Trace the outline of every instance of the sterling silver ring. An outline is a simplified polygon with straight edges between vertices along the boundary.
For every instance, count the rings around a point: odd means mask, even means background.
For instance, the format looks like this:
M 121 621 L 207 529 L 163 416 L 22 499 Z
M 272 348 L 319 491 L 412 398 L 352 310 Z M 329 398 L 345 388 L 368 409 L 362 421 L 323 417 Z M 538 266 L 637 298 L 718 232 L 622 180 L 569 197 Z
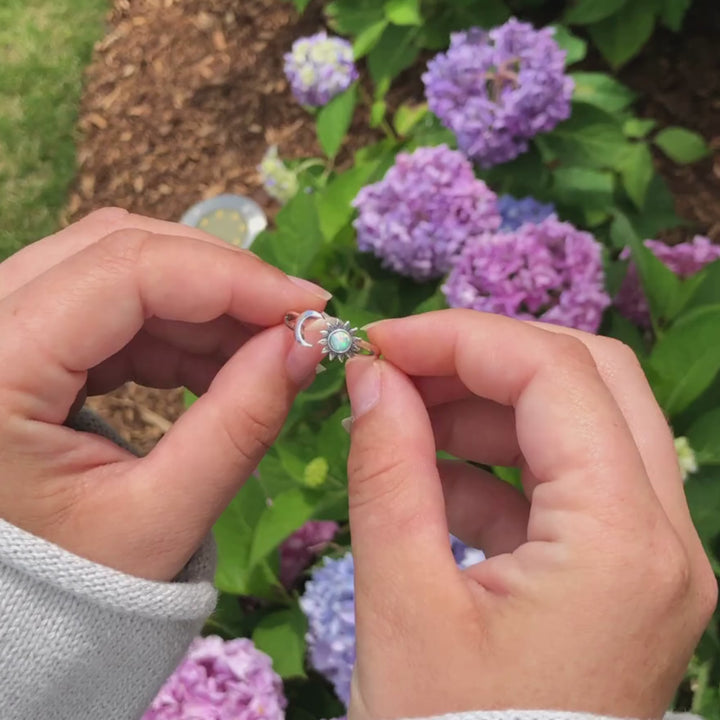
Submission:
M 304 347 L 312 347 L 313 343 L 307 341 L 303 332 L 303 324 L 309 320 L 325 320 L 326 326 L 321 332 L 319 343 L 322 347 L 322 352 L 331 360 L 337 359 L 342 362 L 359 354 L 379 357 L 380 353 L 376 346 L 358 337 L 357 332 L 358 328 L 351 328 L 350 323 L 324 313 L 312 310 L 308 310 L 301 313 L 289 312 L 285 315 L 285 324 L 294 332 L 295 340 Z

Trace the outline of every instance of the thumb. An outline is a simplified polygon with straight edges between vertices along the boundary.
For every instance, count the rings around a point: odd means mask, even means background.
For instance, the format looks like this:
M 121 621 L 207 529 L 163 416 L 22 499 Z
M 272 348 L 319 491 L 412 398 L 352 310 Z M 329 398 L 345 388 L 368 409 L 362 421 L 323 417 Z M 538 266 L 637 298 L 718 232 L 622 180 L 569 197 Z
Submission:
M 360 611 L 364 594 L 376 599 L 383 595 L 383 605 L 394 604 L 392 594 L 396 593 L 399 601 L 410 592 L 432 592 L 429 587 L 441 588 L 458 575 L 450 549 L 441 482 L 437 468 L 433 430 L 423 401 L 410 379 L 386 361 L 357 358 L 347 364 L 347 382 L 353 413 L 348 471 L 349 485 L 349 512 L 356 572 L 356 592 Z

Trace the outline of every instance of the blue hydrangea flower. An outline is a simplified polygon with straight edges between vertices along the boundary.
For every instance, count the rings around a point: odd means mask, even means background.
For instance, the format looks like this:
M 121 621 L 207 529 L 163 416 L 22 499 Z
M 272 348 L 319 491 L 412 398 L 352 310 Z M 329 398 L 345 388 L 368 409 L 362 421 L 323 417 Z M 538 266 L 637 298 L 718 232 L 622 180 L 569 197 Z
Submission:
M 451 307 L 470 308 L 526 320 L 534 319 L 596 333 L 611 298 L 605 293 L 601 246 L 591 235 L 551 216 L 539 224 L 525 224 L 515 231 L 481 237 L 467 244 L 443 287 L 443 291 Z
M 348 89 L 359 76 L 355 66 L 352 45 L 347 41 L 338 37 L 328 37 L 327 33 L 323 31 L 314 35 L 296 40 L 293 44 L 291 51 L 284 56 L 284 70 L 295 98 L 303 105 L 318 107 L 323 106 L 336 96 Z
M 359 250 L 372 252 L 382 260 L 385 267 L 418 280 L 439 277 L 447 273 L 466 241 L 476 235 L 496 230 L 500 224 L 496 195 L 482 181 L 475 177 L 472 166 L 460 152 L 441 146 L 419 148 L 411 154 L 400 153 L 383 180 L 363 188 L 352 203 L 359 213 L 355 225 Z
M 334 559 L 327 557 L 313 571 L 300 600 L 300 606 L 308 620 L 307 640 L 311 665 L 331 682 L 338 697 L 348 706 L 349 702 L 352 673 L 355 660 L 355 616 L 354 563 L 352 555 L 349 551 L 342 557 Z M 459 567 L 464 569 L 485 559 L 484 553 L 467 546 L 454 536 L 450 536 L 452 552 Z
M 572 79 L 565 74 L 565 53 L 555 41 L 553 28 L 536 29 L 513 18 L 503 25 L 488 31 L 478 28 L 452 35 L 449 51 L 439 54 L 429 62 L 427 72 L 423 75 L 429 107 L 457 137 L 459 147 L 470 158 L 486 167 L 509 161 L 527 150 L 529 139 L 539 133 L 548 131 L 570 116 L 570 102 L 574 86 Z
M 517 199 L 510 195 L 503 195 L 498 197 L 498 207 L 501 217 L 500 231 L 514 231 L 526 222 L 538 224 L 548 217 L 555 214 L 555 207 L 551 204 L 544 204 L 531 197 Z
M 304 594 L 300 600 L 300 605 L 308 620 L 307 640 L 311 665 L 331 682 L 338 697 L 348 706 L 350 697 L 350 686 L 355 657 L 354 561 L 350 552 L 338 559 L 324 558 L 323 563 L 316 568 L 306 585 Z

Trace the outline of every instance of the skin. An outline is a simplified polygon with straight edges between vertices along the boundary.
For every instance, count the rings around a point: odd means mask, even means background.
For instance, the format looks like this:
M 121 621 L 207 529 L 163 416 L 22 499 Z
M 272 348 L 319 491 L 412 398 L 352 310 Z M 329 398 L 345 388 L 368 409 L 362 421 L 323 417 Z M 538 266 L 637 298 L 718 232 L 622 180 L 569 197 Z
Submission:
M 451 310 L 377 323 L 368 329 L 369 338 L 382 349 L 384 360 L 353 359 L 348 366 L 348 386 L 353 405 L 352 444 L 349 462 L 350 515 L 356 571 L 357 654 L 350 720 L 421 716 L 481 708 L 547 708 L 642 718 L 662 716 L 717 601 L 716 581 L 689 516 L 670 431 L 632 351 L 616 341 L 569 330 L 470 311 Z M 464 461 L 436 463 L 436 446 L 464 460 L 522 467 L 524 494 Z M 485 551 L 490 559 L 461 572 L 454 564 L 447 538 L 448 530 Z
M 251 473 L 276 436 L 298 391 L 313 380 L 317 357 L 311 352 L 299 353 L 288 330 L 279 326 L 288 308 L 322 310 L 329 295 L 318 288 L 302 287 L 246 251 L 238 250 L 190 228 L 132 215 L 108 208 L 53 236 L 35 243 L 0 265 L 0 469 L 0 518 L 105 566 L 153 580 L 171 580 L 186 564 L 224 508 Z M 129 380 L 161 388 L 184 385 L 202 396 L 147 457 L 139 459 L 101 437 L 68 429 L 62 423 L 87 393 L 103 393 Z
M 384 360 L 352 359 L 347 370 L 354 417 L 349 468 L 350 519 L 356 568 L 357 659 L 350 720 L 378 720 L 484 708 L 549 708 L 648 718 L 662 715 L 716 603 L 716 582 L 689 517 L 669 428 L 631 351 L 617 342 L 571 331 L 467 311 L 447 311 L 380 323 L 369 328 L 370 339 L 383 349 Z M 196 230 L 108 209 L 27 248 L 0 265 L 0 517 L 88 559 L 139 577 L 168 582 L 178 574 L 278 433 L 296 393 L 312 381 L 320 349 L 299 348 L 281 321 L 288 310 L 323 309 L 328 296 L 318 288 L 301 286 L 246 251 L 234 249 Z M 146 458 L 136 458 L 103 438 L 69 429 L 62 423 L 87 393 L 102 393 L 130 379 L 158 387 L 185 385 L 201 397 Z M 524 494 L 464 461 L 436 463 L 436 447 L 477 463 L 521 466 Z M 448 530 L 487 553 L 489 560 L 464 571 L 457 570 L 448 546 Z

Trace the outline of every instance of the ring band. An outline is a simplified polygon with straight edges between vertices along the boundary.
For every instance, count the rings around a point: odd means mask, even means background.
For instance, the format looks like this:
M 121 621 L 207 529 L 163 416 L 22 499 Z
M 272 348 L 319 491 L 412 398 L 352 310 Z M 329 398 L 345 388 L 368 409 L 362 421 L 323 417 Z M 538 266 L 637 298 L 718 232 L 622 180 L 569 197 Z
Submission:
M 337 359 L 342 362 L 357 355 L 365 355 L 379 357 L 380 351 L 375 345 L 358 337 L 357 332 L 358 328 L 351 328 L 350 323 L 324 313 L 312 310 L 308 310 L 301 313 L 293 311 L 286 313 L 284 320 L 287 327 L 293 330 L 296 342 L 305 347 L 312 348 L 313 344 L 307 341 L 303 333 L 304 323 L 309 320 L 325 320 L 325 327 L 321 332 L 319 343 L 323 348 L 322 352 L 332 360 Z

